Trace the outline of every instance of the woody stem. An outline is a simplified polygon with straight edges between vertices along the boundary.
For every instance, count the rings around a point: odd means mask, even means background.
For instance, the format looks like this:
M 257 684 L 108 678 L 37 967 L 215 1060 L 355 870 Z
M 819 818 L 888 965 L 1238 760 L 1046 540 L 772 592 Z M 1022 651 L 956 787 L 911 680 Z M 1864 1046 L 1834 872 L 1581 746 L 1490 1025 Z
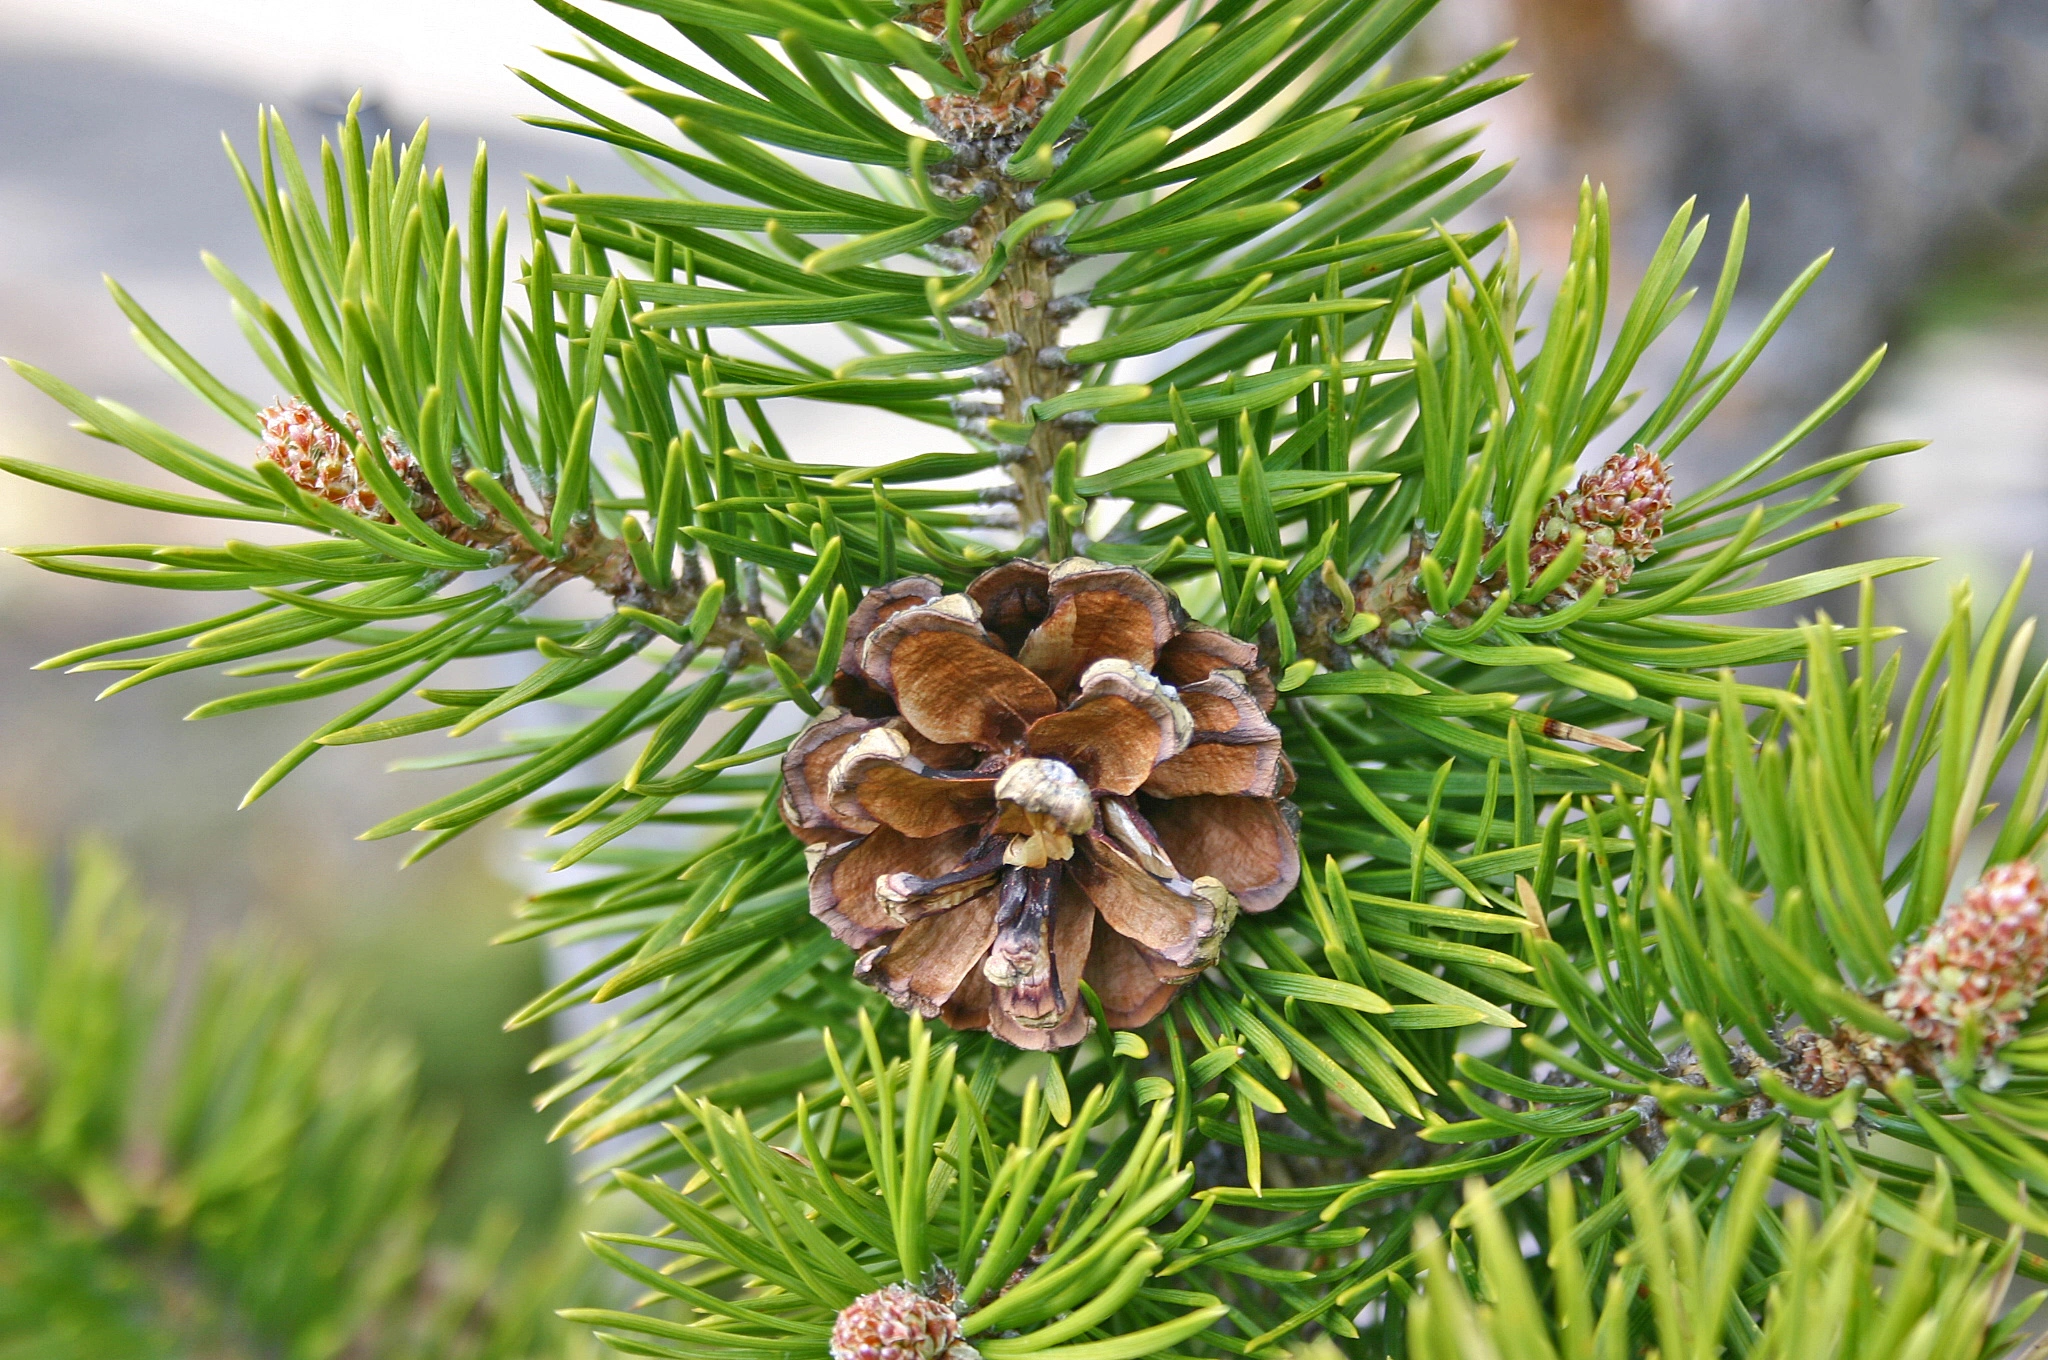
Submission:
M 470 504 L 484 519 L 479 526 L 448 526 L 452 535 L 472 545 L 501 551 L 513 575 L 542 594 L 571 579 L 583 579 L 618 605 L 637 608 L 680 626 L 690 623 L 704 592 L 693 572 L 678 575 L 664 588 L 658 590 L 644 578 L 626 543 L 602 534 L 591 521 L 575 521 L 552 557 L 530 542 L 512 521 L 488 504 L 472 498 Z M 707 646 L 720 649 L 738 643 L 745 664 L 763 663 L 768 650 L 735 610 L 721 613 L 704 640 Z M 775 652 L 800 675 L 809 673 L 816 661 L 815 645 L 799 633 Z M 528 513 L 528 519 L 545 523 L 545 517 Z
M 956 200 L 979 199 L 981 206 L 951 245 L 963 252 L 960 266 L 985 267 L 994 256 L 1001 236 L 1035 205 L 1033 186 L 1012 176 L 1006 166 L 1065 82 L 1064 69 L 1034 57 L 1017 58 L 1010 47 L 1032 17 L 1023 13 L 985 33 L 976 33 L 970 20 L 980 6 L 973 0 L 952 9 L 937 0 L 914 6 L 908 18 L 936 36 L 944 33 L 954 54 L 945 63 L 978 86 L 973 94 L 943 94 L 926 101 L 926 123 L 953 152 L 931 174 L 934 189 Z M 1046 532 L 1055 462 L 1067 436 L 1057 424 L 1036 422 L 1032 406 L 1069 389 L 1075 376 L 1060 352 L 1061 312 L 1053 306 L 1055 281 L 1067 258 L 1054 239 L 1041 237 L 1012 241 L 1003 266 L 984 292 L 963 307 L 963 313 L 984 324 L 990 338 L 1006 342 L 1006 352 L 992 364 L 998 399 L 985 409 L 1010 430 L 974 429 L 982 413 L 969 417 L 965 425 L 998 444 L 1014 483 L 1021 527 L 1027 536 Z M 1021 445 L 1004 436 L 1021 427 L 1032 430 Z
M 1020 524 L 1026 534 L 1043 532 L 1047 523 L 1054 464 L 1064 439 L 1059 425 L 1035 422 L 1030 414 L 1033 404 L 1057 395 L 1071 386 L 1072 372 L 1064 364 L 1046 362 L 1056 356 L 1062 326 L 1051 311 L 1056 256 L 1039 250 L 1037 240 L 1020 243 L 987 293 L 990 335 L 1008 339 L 1012 348 L 997 364 L 1005 379 L 1002 391 L 1003 418 L 1012 424 L 1034 424 L 1029 440 L 1008 467 L 1018 491 Z M 1002 175 L 998 180 L 1001 208 L 986 215 L 986 226 L 977 231 L 977 254 L 985 260 L 997 237 L 1023 210 L 1016 197 L 1024 187 Z

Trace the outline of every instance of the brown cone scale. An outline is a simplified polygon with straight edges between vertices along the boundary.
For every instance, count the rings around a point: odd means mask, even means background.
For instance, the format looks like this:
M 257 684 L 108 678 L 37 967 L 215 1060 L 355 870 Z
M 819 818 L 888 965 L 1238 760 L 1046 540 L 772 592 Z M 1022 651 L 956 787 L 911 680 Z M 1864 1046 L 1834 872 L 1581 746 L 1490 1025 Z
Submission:
M 1019 560 L 996 567 L 953 596 L 926 578 L 907 578 L 872 590 L 855 613 L 828 707 L 791 745 L 783 763 L 785 821 L 811 847 L 811 911 L 858 954 L 855 973 L 899 1006 L 960 1029 L 986 1029 L 1022 1049 L 1054 1049 L 1080 1042 L 1092 1023 L 1079 989 L 1087 981 L 1115 1028 L 1146 1023 L 1166 1007 L 1178 987 L 1214 962 L 1238 913 L 1277 907 L 1299 877 L 1295 825 L 1279 731 L 1266 715 L 1275 693 L 1254 645 L 1190 622 L 1170 592 L 1143 571 L 1075 558 L 1051 565 Z

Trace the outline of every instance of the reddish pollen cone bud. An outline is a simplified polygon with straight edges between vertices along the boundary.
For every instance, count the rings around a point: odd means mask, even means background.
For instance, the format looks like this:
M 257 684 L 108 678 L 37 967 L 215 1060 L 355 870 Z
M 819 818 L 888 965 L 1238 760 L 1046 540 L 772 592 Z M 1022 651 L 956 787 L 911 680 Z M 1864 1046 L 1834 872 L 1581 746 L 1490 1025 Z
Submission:
M 1576 597 L 1603 577 L 1617 587 L 1629 580 L 1635 566 L 1651 557 L 1673 501 L 1670 471 L 1656 453 L 1640 445 L 1627 452 L 1612 455 L 1596 468 L 1584 474 L 1573 488 L 1552 498 L 1539 518 L 1530 550 L 1531 572 L 1538 575 L 1563 553 L 1574 529 L 1585 534 L 1584 556 L 1563 589 Z
M 2014 1038 L 2048 969 L 2048 887 L 2033 864 L 2022 862 L 1993 866 L 1958 901 L 1945 907 L 1929 931 L 1898 956 L 1899 979 L 1883 996 L 1886 1010 L 1949 1062 L 1975 1063 Z M 1963 1052 L 1965 1031 L 1976 1035 L 1977 1052 Z
M 832 1360 L 979 1360 L 978 1352 L 963 1340 L 959 1322 L 951 1306 L 909 1286 L 897 1284 L 859 1297 L 840 1311 L 831 1334 L 829 1349 Z
M 346 437 L 299 399 L 287 399 L 259 411 L 262 453 L 303 489 L 366 519 L 389 522 L 393 517 L 355 466 L 354 442 L 362 437 L 360 424 L 352 413 L 344 417 L 350 429 Z M 413 491 L 425 482 L 414 458 L 393 433 L 387 432 L 381 437 L 382 450 L 403 484 Z

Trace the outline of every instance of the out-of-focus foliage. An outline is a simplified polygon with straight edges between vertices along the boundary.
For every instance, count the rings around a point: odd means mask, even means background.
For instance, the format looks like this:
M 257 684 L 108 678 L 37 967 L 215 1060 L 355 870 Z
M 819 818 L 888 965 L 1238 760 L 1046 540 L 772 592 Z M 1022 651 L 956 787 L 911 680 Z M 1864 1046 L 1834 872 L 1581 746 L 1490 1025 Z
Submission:
M 219 951 L 189 990 L 172 987 L 177 942 L 133 902 L 121 867 L 104 849 L 82 848 L 60 876 L 34 855 L 10 843 L 0 848 L 0 1354 L 13 1359 L 290 1356 L 291 1360 L 554 1360 L 584 1353 L 582 1341 L 549 1313 L 579 1287 L 577 1263 L 557 1250 L 508 1252 L 518 1225 L 504 1214 L 489 1215 L 464 1244 L 431 1243 L 450 1122 L 419 1109 L 412 1052 L 352 1015 L 340 992 L 268 950 L 234 945 Z

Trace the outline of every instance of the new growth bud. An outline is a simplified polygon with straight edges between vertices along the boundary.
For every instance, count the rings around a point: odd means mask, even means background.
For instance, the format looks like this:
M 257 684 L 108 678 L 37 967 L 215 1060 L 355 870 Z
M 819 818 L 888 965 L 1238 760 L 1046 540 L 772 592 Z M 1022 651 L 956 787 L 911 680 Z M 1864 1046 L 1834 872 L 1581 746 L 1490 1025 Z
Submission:
M 1899 979 L 1883 996 L 1885 1009 L 1951 1064 L 1986 1058 L 2015 1036 L 2048 969 L 2048 889 L 2034 865 L 2022 862 L 1991 867 L 1959 902 L 1946 906 L 1925 936 L 1902 951 L 1897 961 Z M 1964 1051 L 1966 1033 L 1975 1037 L 1975 1051 Z
M 833 1360 L 979 1360 L 978 1351 L 964 1342 L 956 1313 L 947 1303 L 905 1284 L 895 1284 L 857 1298 L 838 1313 L 828 1348 Z
M 393 517 L 355 465 L 354 442 L 363 438 L 361 426 L 353 412 L 344 416 L 351 437 L 345 437 L 302 400 L 288 398 L 260 410 L 261 451 L 303 489 L 366 519 L 389 522 Z M 382 451 L 403 484 L 410 486 L 421 481 L 416 461 L 394 433 L 387 431 L 381 436 Z
M 1604 577 L 1617 587 L 1629 580 L 1636 565 L 1650 557 L 1673 501 L 1670 472 L 1657 454 L 1639 444 L 1626 453 L 1616 453 L 1580 478 L 1574 487 L 1553 497 L 1540 515 L 1530 548 L 1530 571 L 1537 576 L 1563 553 L 1575 528 L 1585 533 L 1584 556 L 1563 589 L 1576 596 Z

